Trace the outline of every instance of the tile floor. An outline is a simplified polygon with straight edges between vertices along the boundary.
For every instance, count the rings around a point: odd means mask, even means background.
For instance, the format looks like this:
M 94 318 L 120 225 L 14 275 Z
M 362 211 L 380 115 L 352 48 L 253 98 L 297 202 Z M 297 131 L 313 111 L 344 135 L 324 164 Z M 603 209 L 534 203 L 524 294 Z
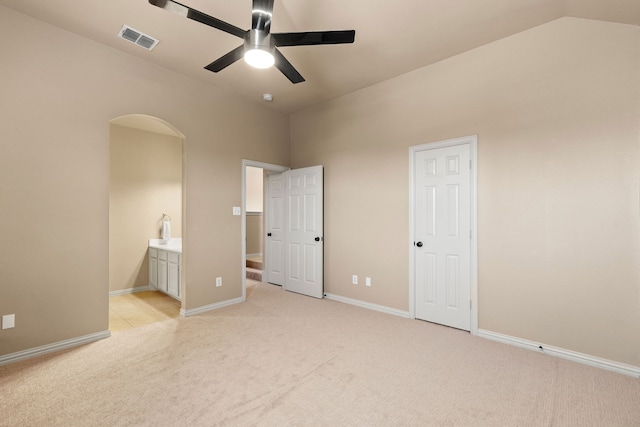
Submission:
M 113 333 L 181 316 L 180 315 L 181 302 L 158 291 L 144 291 L 140 292 L 110 297 L 109 302 L 109 330 Z

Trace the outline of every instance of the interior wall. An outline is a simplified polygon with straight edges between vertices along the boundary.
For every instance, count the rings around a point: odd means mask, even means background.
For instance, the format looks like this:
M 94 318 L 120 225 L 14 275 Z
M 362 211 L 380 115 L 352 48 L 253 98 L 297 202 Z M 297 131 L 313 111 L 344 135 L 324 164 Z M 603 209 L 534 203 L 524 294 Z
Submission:
M 264 186 L 263 179 L 263 169 L 255 167 L 246 166 L 246 189 L 245 193 L 246 213 L 246 255 L 262 254 L 262 247 L 264 238 L 263 234 L 263 190 Z
M 0 6 L 0 107 L 2 142 L 0 161 L 0 234 L 8 244 L 0 245 L 0 270 L 2 274 L 0 314 L 16 314 L 16 328 L 0 331 L 0 356 L 108 330 L 109 248 L 109 120 L 135 112 L 159 118 L 179 128 L 186 136 L 185 172 L 186 213 L 184 242 L 186 291 L 182 301 L 185 311 L 242 296 L 241 217 L 232 215 L 232 206 L 241 206 L 241 167 L 244 157 L 275 164 L 289 165 L 289 118 L 255 103 L 241 100 L 221 88 L 208 85 Z M 224 277 L 224 287 L 215 287 L 215 277 Z
M 263 170 L 264 169 L 250 166 L 246 166 L 246 212 L 263 212 L 263 186 L 264 188 L 263 179 Z
M 182 138 L 111 124 L 110 129 L 110 182 L 109 205 L 109 292 L 147 286 L 149 281 L 148 250 L 148 239 L 160 238 L 161 216 L 166 213 L 171 219 L 171 234 L 173 238 L 182 237 Z
M 408 311 L 409 219 L 409 146 L 478 134 L 478 172 L 479 328 L 625 363 L 640 367 L 640 78 L 640 27 L 572 18 L 563 18 L 371 87 L 313 107 L 292 116 L 292 168 L 323 164 L 325 168 L 325 292 Z M 351 284 L 351 274 L 372 277 L 372 287 Z
M 246 239 L 247 237 L 246 246 L 246 255 L 262 255 L 263 235 L 263 213 L 250 214 L 248 213 L 246 217 Z

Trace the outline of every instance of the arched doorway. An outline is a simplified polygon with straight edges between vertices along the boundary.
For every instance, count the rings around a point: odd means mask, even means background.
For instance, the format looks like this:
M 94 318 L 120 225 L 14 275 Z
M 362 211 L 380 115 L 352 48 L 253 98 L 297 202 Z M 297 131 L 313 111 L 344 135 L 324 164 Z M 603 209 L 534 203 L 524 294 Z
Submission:
M 109 203 L 109 272 L 110 328 L 112 332 L 131 328 L 178 316 L 185 291 L 182 285 L 179 293 L 172 298 L 162 294 L 149 285 L 153 276 L 150 272 L 149 251 L 150 240 L 160 238 L 162 219 L 165 214 L 171 221 L 171 241 L 174 246 L 177 241 L 181 245 L 184 227 L 184 164 L 185 136 L 171 124 L 159 118 L 141 114 L 131 114 L 110 120 L 110 180 Z M 179 270 L 180 284 L 184 283 L 184 252 L 179 254 Z

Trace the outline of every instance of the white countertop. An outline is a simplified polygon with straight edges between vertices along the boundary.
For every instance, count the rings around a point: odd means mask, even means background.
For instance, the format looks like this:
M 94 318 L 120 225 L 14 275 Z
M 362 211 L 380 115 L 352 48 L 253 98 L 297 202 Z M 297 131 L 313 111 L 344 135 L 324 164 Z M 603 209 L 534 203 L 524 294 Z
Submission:
M 149 247 L 152 248 L 169 251 L 175 252 L 182 253 L 182 238 L 172 238 L 170 241 L 165 243 L 165 241 L 161 239 L 149 239 Z

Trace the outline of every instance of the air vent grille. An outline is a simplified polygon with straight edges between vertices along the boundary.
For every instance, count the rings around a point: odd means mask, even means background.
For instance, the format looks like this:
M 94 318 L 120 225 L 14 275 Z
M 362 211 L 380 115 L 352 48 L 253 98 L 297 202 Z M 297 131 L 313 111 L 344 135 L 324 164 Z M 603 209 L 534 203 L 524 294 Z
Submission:
M 146 36 L 142 35 L 141 35 L 137 42 L 137 44 L 145 48 L 150 50 L 155 45 L 157 41 L 156 40 Z
M 151 50 L 158 44 L 159 40 L 145 34 L 126 25 L 123 26 L 118 34 L 119 37 L 123 39 L 136 44 L 148 50 Z

